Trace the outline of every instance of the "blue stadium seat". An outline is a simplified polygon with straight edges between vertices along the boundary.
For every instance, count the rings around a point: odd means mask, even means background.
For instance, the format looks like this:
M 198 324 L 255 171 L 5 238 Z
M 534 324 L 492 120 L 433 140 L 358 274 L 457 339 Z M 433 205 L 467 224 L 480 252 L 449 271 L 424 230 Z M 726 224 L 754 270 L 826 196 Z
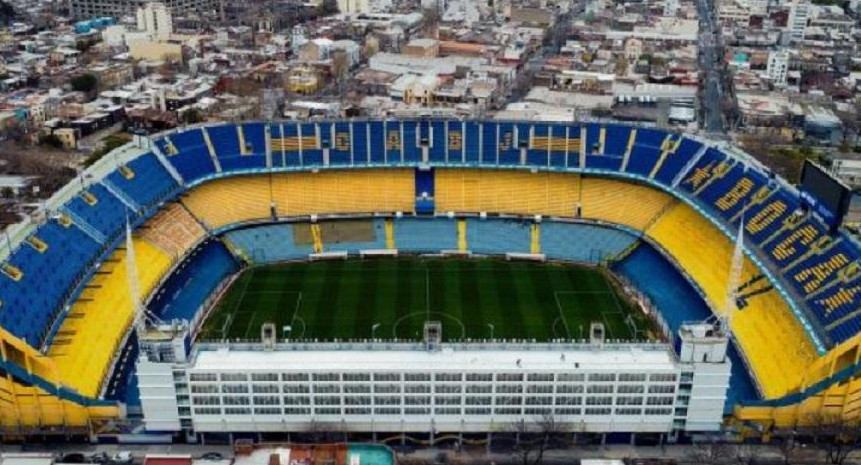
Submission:
M 489 218 L 484 220 L 478 219 L 466 219 L 467 227 L 466 232 L 468 248 L 473 252 L 483 254 L 528 253 L 530 249 L 531 225 L 530 221 Z
M 825 226 L 813 217 L 808 216 L 794 226 L 781 231 L 761 247 L 768 257 L 777 267 L 782 268 L 791 264 L 809 251 L 811 245 L 815 244 L 827 234 Z
M 108 179 L 111 183 L 127 195 L 135 202 L 144 208 L 152 206 L 169 197 L 180 187 L 158 159 L 152 153 L 146 153 L 128 163 L 128 164 L 109 174 Z
M 164 320 L 169 321 L 176 319 L 193 320 L 198 310 L 209 296 L 213 294 L 219 284 L 232 274 L 238 271 L 238 263 L 220 240 L 210 240 L 205 242 L 187 256 L 160 288 L 150 301 L 149 310 Z
M 414 252 L 438 252 L 442 250 L 457 250 L 457 242 L 456 221 L 448 219 L 436 218 L 419 219 L 415 218 L 403 218 L 395 221 L 395 243 L 398 250 Z
M 681 141 L 676 149 L 674 153 L 669 154 L 655 175 L 654 179 L 666 185 L 670 185 L 678 174 L 697 153 L 703 147 L 700 142 L 690 139 L 682 137 Z
M 548 258 L 587 263 L 598 263 L 604 260 L 618 255 L 635 242 L 636 238 L 629 233 L 616 229 L 587 224 L 544 221 L 540 227 L 540 234 L 541 250 Z
M 619 125 L 609 124 L 605 126 L 605 135 L 604 154 L 613 156 L 622 157 L 624 156 L 627 150 L 628 141 L 630 136 L 631 128 L 627 126 Z
M 267 263 L 307 258 L 308 254 L 313 253 L 313 247 L 311 243 L 303 244 L 296 244 L 293 233 L 293 226 L 289 224 L 276 224 L 232 231 L 226 234 L 227 238 L 255 263 Z
M 190 129 L 175 133 L 156 140 L 156 144 L 185 181 L 189 182 L 213 173 L 216 171 L 202 133 L 201 129 Z
M 216 154 L 219 159 L 227 159 L 239 156 L 241 153 L 236 125 L 232 124 L 223 124 L 225 125 L 210 126 L 205 128 Z
M 386 237 L 384 221 L 380 219 L 374 221 L 374 235 L 372 240 L 359 242 L 355 241 L 335 242 L 327 239 L 325 232 L 323 236 L 324 250 L 328 252 L 345 251 L 350 253 L 357 254 L 360 250 L 377 249 L 386 249 Z
M 101 233 L 109 240 L 120 234 L 124 229 L 127 219 L 134 219 L 134 213 L 118 198 L 100 184 L 91 184 L 83 194 L 75 197 L 64 205 L 64 209 L 70 212 L 73 216 L 81 219 Z
M 44 341 L 52 322 L 73 290 L 96 260 L 103 247 L 74 225 L 62 226 L 55 220 L 51 220 L 38 228 L 30 239 L 21 244 L 5 263 L 22 272 L 17 281 L 4 272 L 0 274 L 0 325 L 18 337 L 37 347 Z

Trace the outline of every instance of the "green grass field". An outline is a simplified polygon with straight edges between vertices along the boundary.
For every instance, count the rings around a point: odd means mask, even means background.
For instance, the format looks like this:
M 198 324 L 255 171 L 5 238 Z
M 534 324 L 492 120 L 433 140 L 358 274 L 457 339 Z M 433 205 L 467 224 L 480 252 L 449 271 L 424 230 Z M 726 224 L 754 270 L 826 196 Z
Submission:
M 275 322 L 278 338 L 333 340 L 377 338 L 420 339 L 425 320 L 441 321 L 445 340 L 473 338 L 517 338 L 543 341 L 556 338 L 587 338 L 591 321 L 602 321 L 611 339 L 647 339 L 652 326 L 650 321 L 628 301 L 600 270 L 552 263 L 511 262 L 495 259 L 467 259 L 382 258 L 367 260 L 309 262 L 264 266 L 248 270 L 233 283 L 205 323 L 200 338 L 204 340 L 242 339 L 259 340 L 261 324 Z

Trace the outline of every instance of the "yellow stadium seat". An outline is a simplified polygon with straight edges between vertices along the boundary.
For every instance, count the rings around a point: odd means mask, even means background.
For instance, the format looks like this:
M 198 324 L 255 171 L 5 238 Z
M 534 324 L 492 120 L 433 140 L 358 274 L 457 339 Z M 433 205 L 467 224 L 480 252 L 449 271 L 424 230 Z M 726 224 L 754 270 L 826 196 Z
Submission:
M 181 205 L 177 203 L 171 203 L 165 207 L 143 225 L 139 231 L 144 239 L 176 258 L 182 257 L 192 246 L 205 236 L 205 231 L 198 221 Z
M 258 219 L 264 219 L 270 217 L 270 178 L 266 175 L 248 176 L 232 177 L 206 183 L 191 190 L 181 199 L 193 214 L 211 228 L 217 228 L 233 223 Z
M 775 398 L 791 392 L 800 386 L 806 369 L 817 357 L 816 351 L 788 305 L 775 290 L 750 297 L 746 306 L 740 310 L 733 305 L 729 319 L 732 330 L 755 377 L 766 398 Z M 724 313 L 734 246 L 733 242 L 700 214 L 685 204 L 680 203 L 672 207 L 647 231 L 647 235 L 661 246 L 685 271 L 696 283 L 705 295 L 710 306 L 718 313 Z M 753 262 L 746 258 L 740 283 L 747 282 L 760 274 Z
M 55 363 L 61 380 L 84 396 L 98 396 L 102 382 L 108 371 L 113 358 L 120 349 L 119 345 L 132 322 L 134 313 L 128 278 L 125 248 L 119 248 L 101 266 L 82 294 L 73 305 L 53 341 L 48 354 Z M 140 293 L 142 299 L 151 292 L 172 265 L 171 256 L 144 240 L 135 237 L 134 244 Z
M 588 177 L 584 177 L 581 181 L 581 191 L 582 217 L 612 223 L 625 225 L 640 231 L 645 228 L 656 219 L 667 206 L 674 202 L 673 197 L 656 189 L 623 181 Z
M 438 169 L 435 174 L 435 203 L 437 212 L 492 212 L 516 214 L 574 217 L 575 211 L 580 176 L 570 174 L 518 171 L 456 170 Z

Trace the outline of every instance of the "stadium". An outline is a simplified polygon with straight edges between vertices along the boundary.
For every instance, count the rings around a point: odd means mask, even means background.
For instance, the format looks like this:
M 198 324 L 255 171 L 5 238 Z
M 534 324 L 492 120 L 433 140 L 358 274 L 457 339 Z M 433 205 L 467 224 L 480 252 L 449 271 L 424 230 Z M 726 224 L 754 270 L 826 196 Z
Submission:
M 108 154 L 55 194 L 31 219 L 7 230 L 0 279 L 0 423 L 5 440 L 56 435 L 102 439 L 144 435 L 189 441 L 332 430 L 383 437 L 390 435 L 490 434 L 550 414 L 583 435 L 654 437 L 671 441 L 701 433 L 762 434 L 827 414 L 853 420 L 858 414 L 858 334 L 861 327 L 861 247 L 835 224 L 840 216 L 815 194 L 797 189 L 730 145 L 659 129 L 597 122 L 561 123 L 422 119 L 211 123 L 142 137 Z

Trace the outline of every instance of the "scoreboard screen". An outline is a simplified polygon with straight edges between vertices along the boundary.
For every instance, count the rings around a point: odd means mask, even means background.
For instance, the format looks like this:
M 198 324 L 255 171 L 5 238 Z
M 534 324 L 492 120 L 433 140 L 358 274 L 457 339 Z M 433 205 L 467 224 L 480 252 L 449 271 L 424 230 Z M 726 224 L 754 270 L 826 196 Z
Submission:
M 847 212 L 851 198 L 851 189 L 838 179 L 831 175 L 816 163 L 806 160 L 801 173 L 801 188 L 803 200 L 827 222 L 833 229 L 840 226 Z

